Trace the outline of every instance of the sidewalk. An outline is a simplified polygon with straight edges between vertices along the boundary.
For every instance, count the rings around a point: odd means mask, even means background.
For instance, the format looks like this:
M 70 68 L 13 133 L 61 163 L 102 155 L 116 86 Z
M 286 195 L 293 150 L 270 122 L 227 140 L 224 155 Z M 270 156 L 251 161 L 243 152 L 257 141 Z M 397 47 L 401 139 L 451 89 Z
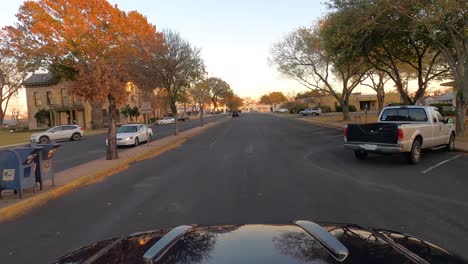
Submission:
M 0 198 L 0 222 L 18 215 L 23 214 L 27 211 L 44 204 L 48 201 L 59 197 L 76 189 L 92 184 L 105 178 L 127 169 L 132 163 L 154 157 L 167 151 L 180 146 L 189 138 L 199 134 L 208 129 L 227 120 L 227 119 L 220 120 L 206 124 L 202 127 L 197 127 L 181 132 L 177 136 L 173 135 L 133 148 L 119 151 L 119 159 L 115 160 L 106 160 L 105 157 L 77 166 L 55 174 L 55 186 L 52 186 L 52 180 L 47 180 L 44 185 L 44 191 L 34 194 L 32 190 L 26 190 L 23 199 L 18 199 L 16 195 L 5 195 Z

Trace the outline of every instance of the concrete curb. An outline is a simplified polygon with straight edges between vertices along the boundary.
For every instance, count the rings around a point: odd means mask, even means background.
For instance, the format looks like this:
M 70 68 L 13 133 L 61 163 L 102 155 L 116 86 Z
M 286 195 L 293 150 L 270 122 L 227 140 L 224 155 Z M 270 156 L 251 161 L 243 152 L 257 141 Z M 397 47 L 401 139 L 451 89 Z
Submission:
M 123 159 L 118 163 L 107 167 L 90 174 L 84 175 L 65 184 L 42 192 L 27 198 L 18 201 L 13 204 L 0 209 L 0 223 L 25 214 L 33 209 L 37 208 L 45 204 L 49 201 L 60 197 L 68 193 L 100 181 L 106 178 L 128 169 L 130 164 L 140 161 L 155 157 L 163 153 L 181 146 L 190 138 L 200 134 L 210 128 L 226 121 L 227 120 L 220 120 L 206 124 L 202 127 L 196 127 L 185 131 L 183 135 L 174 136 L 165 144 L 156 148 L 145 149 L 142 145 L 141 153 L 135 156 L 129 158 Z M 162 138 L 167 140 L 168 137 Z
M 12 148 L 17 147 L 23 146 L 29 144 L 29 142 L 22 142 L 24 143 L 20 143 L 7 145 L 0 146 L 0 150 Z

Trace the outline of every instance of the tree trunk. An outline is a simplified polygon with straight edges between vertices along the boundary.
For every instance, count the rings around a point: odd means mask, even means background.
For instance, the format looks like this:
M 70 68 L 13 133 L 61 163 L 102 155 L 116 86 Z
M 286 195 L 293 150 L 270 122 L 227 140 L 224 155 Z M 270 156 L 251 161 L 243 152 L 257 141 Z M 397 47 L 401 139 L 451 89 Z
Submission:
M 115 114 L 116 110 L 115 99 L 111 94 L 108 94 L 108 100 L 109 104 L 108 111 L 108 143 L 107 147 L 106 158 L 107 160 L 111 160 L 118 159 L 117 147 L 116 136 L 116 129 Z
M 378 111 L 379 115 L 380 114 L 384 107 L 385 95 L 385 93 L 383 92 L 378 92 L 377 95 Z
M 455 80 L 456 100 L 456 132 L 457 136 L 464 136 L 465 129 L 464 124 L 465 115 L 466 111 L 466 107 L 468 103 L 466 99 L 466 95 L 468 94 L 468 91 L 463 91 L 467 88 L 464 86 L 468 83 L 465 82 L 464 84 L 463 80 Z
M 349 107 L 349 103 L 345 102 L 343 102 L 339 105 L 341 105 L 343 117 L 343 120 L 349 121 L 350 120 Z
M 204 112 L 204 108 L 203 105 L 200 105 L 200 126 L 203 126 L 204 124 L 203 116 Z
M 178 135 L 179 133 L 179 128 L 178 119 L 176 103 L 175 101 L 173 102 L 171 102 L 171 110 L 174 120 L 175 118 L 174 127 L 174 135 Z
M 0 124 L 4 124 L 3 123 L 5 117 L 5 114 L 3 110 L 4 109 L 0 107 Z
M 92 114 L 91 112 L 92 120 L 92 129 L 99 129 L 103 127 L 102 122 L 102 102 L 93 102 L 91 103 L 92 109 Z

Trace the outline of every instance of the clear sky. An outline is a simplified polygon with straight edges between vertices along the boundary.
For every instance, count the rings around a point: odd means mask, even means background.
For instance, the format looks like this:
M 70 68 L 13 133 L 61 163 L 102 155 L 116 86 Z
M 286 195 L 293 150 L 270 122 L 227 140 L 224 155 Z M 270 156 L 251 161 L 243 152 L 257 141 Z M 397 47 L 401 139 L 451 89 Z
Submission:
M 228 82 L 236 93 L 243 97 L 249 96 L 255 99 L 265 93 L 279 90 L 285 93 L 298 92 L 305 89 L 295 81 L 287 80 L 278 74 L 274 67 L 268 65 L 267 59 L 272 45 L 289 32 L 301 26 L 310 25 L 327 10 L 320 0 L 226 0 L 220 1 L 206 0 L 110 0 L 111 3 L 116 3 L 123 11 L 136 10 L 145 15 L 151 23 L 156 25 L 158 30 L 168 28 L 178 31 L 183 37 L 202 49 L 202 53 L 209 75 L 219 77 Z M 1 3 L 0 16 L 0 23 L 2 27 L 16 22 L 15 15 L 23 0 L 8 0 Z

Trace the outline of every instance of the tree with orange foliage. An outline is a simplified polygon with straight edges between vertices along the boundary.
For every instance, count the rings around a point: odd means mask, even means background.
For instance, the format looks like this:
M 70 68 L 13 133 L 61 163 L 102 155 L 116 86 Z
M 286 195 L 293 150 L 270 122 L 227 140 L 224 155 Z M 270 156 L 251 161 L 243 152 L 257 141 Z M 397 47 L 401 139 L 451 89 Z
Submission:
M 230 111 L 237 111 L 243 104 L 243 99 L 238 96 L 235 94 L 230 94 L 224 98 L 223 99 L 223 103 L 228 107 Z
M 137 47 L 142 43 L 154 42 L 160 38 L 154 25 L 149 24 L 145 17 L 135 11 L 127 13 L 122 11 L 105 0 L 80 1 L 76 0 L 40 0 L 38 1 L 25 1 L 19 10 L 17 17 L 19 21 L 14 28 L 10 28 L 11 33 L 15 35 L 19 40 L 16 45 L 28 53 L 42 60 L 46 66 L 61 77 L 72 80 L 72 92 L 90 102 L 100 103 L 107 100 L 108 104 L 108 136 L 107 159 L 114 159 L 118 158 L 116 143 L 115 113 L 118 113 L 117 106 L 122 105 L 126 99 L 125 84 L 133 78 L 128 68 L 129 60 L 137 56 L 142 55 Z

